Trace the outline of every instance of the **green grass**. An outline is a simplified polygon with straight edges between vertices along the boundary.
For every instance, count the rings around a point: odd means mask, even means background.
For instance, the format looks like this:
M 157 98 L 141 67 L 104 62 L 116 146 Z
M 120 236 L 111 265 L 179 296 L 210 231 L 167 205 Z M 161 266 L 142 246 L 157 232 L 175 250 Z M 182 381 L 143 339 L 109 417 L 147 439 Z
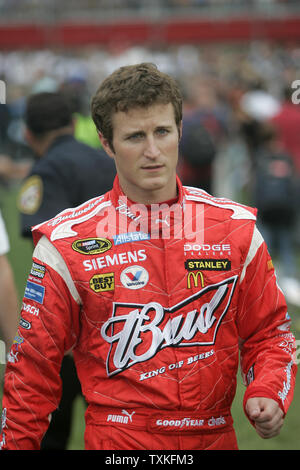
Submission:
M 300 450 L 300 444 L 299 426 L 300 408 L 300 399 L 299 378 L 296 388 L 293 402 L 288 413 L 283 427 L 279 437 L 268 440 L 264 440 L 259 437 L 245 416 L 242 407 L 243 394 L 245 389 L 241 382 L 241 378 L 239 375 L 236 397 L 233 404 L 232 410 L 239 447 L 242 450 Z M 1 207 L 8 229 L 12 249 L 9 256 L 13 269 L 18 292 L 21 301 L 24 291 L 27 276 L 31 263 L 32 243 L 21 238 L 19 234 L 19 228 L 18 215 L 16 207 L 16 196 L 18 187 L 14 187 L 9 190 L 4 190 L 0 186 L 0 197 Z M 84 419 L 85 408 L 82 401 L 79 397 L 75 403 L 72 431 L 69 444 L 69 449 L 74 450 L 78 450 L 83 449 Z M 295 322 L 300 321 L 300 312 L 290 307 L 290 313 Z M 300 333 L 299 330 L 295 332 L 297 339 L 300 339 Z M 0 380 L 3 372 L 3 365 L 0 369 Z M 1 400 L 2 390 L 0 390 L 0 398 Z

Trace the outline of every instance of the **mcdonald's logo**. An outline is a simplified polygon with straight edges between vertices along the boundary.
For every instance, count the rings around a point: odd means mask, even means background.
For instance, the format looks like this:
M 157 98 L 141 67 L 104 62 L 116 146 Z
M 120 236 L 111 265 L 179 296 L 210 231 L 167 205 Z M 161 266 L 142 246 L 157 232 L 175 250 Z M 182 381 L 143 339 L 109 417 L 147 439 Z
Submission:
M 198 280 L 200 277 L 201 287 L 204 287 L 204 279 L 203 275 L 201 271 L 193 272 L 195 271 L 191 271 L 188 273 L 187 284 L 187 285 L 190 290 L 191 286 L 191 277 L 193 280 L 194 287 L 198 287 Z

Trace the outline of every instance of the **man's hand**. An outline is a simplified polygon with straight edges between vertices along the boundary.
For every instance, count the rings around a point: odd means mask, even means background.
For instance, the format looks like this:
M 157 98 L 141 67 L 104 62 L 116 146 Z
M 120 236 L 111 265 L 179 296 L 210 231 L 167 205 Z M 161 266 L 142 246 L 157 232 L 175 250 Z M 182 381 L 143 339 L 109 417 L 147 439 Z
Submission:
M 248 398 L 246 405 L 246 411 L 250 419 L 254 421 L 256 430 L 259 436 L 265 439 L 274 437 L 278 435 L 283 424 L 284 418 L 283 416 L 284 414 L 277 402 L 271 399 L 262 397 L 257 397 L 253 398 Z

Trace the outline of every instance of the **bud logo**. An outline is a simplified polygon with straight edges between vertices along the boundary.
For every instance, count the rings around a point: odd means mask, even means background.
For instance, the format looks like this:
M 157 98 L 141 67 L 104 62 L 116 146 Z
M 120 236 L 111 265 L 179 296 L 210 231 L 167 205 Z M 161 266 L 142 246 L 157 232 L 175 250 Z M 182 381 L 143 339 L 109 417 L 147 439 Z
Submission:
M 103 338 L 110 346 L 107 358 L 107 374 L 110 376 L 123 371 L 137 363 L 148 361 L 164 348 L 170 347 L 199 346 L 215 344 L 216 336 L 222 321 L 230 306 L 238 276 L 234 276 L 219 283 L 208 286 L 170 308 L 165 308 L 157 302 L 150 302 L 146 304 L 140 304 L 114 303 L 112 317 L 107 320 L 102 327 L 101 334 Z M 178 312 L 178 315 L 171 315 Z

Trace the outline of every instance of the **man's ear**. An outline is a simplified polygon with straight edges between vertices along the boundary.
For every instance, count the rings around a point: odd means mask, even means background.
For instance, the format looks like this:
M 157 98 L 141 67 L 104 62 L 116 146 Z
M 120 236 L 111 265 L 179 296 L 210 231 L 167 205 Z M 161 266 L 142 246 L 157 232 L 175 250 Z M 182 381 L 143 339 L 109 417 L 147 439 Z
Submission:
M 98 135 L 103 148 L 108 155 L 109 156 L 112 158 L 114 158 L 115 155 L 109 143 L 107 138 L 105 138 L 101 131 L 98 131 Z
M 183 123 L 181 120 L 178 130 L 178 138 L 179 142 L 182 136 L 183 124 Z
M 34 137 L 30 130 L 25 126 L 24 129 L 23 134 L 24 132 L 24 138 L 28 145 L 31 147 L 33 139 L 34 139 Z

